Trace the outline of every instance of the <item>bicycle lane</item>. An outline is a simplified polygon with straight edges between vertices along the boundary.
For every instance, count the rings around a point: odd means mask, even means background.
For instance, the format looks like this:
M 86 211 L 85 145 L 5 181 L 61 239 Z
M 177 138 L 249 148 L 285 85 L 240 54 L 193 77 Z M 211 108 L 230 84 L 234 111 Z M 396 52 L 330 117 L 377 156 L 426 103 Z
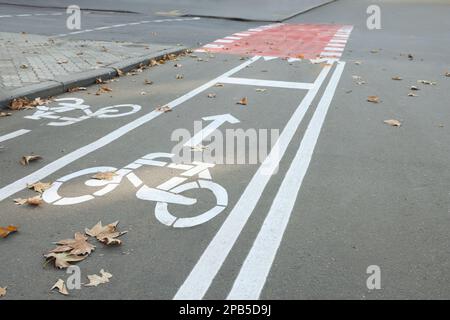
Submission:
M 125 288 L 133 286 L 136 297 L 161 298 L 172 298 L 176 291 L 243 191 L 259 165 L 218 165 L 210 169 L 212 179 L 228 191 L 228 207 L 215 218 L 197 227 L 177 229 L 163 224 L 155 217 L 155 202 L 136 199 L 137 189 L 126 179 L 112 192 L 88 202 L 67 206 L 45 204 L 37 208 L 16 206 L 11 198 L 32 196 L 31 191 L 21 191 L 16 194 L 4 187 L 13 196 L 2 201 L 2 221 L 22 226 L 20 236 L 13 238 L 14 251 L 5 252 L 5 265 L 2 272 L 2 278 L 13 278 L 10 282 L 15 284 L 17 292 L 25 292 L 28 297 L 42 298 L 55 277 L 63 276 L 63 272 L 41 267 L 41 255 L 51 248 L 51 243 L 93 225 L 101 219 L 104 223 L 120 220 L 123 228 L 130 230 L 121 248 L 105 250 L 99 247 L 92 257 L 79 264 L 84 275 L 97 272 L 103 266 L 121 279 L 106 291 L 100 288 L 94 291 L 82 290 L 73 294 L 80 297 L 106 296 L 120 298 L 120 292 L 126 292 Z M 236 123 L 225 123 L 219 128 L 266 129 L 282 129 L 306 93 L 303 89 L 269 87 L 265 92 L 255 91 L 259 86 L 224 83 L 222 87 L 211 87 L 179 105 L 170 112 L 161 113 L 149 123 L 139 127 L 99 149 L 38 180 L 53 181 L 67 174 L 90 167 L 103 165 L 121 168 L 151 152 L 170 152 L 177 142 L 169 140 L 174 130 L 184 128 L 192 132 L 194 121 L 210 116 L 229 114 L 240 121 Z M 131 103 L 144 106 L 166 103 L 169 89 L 175 97 L 180 90 L 185 92 L 213 78 L 213 69 L 223 71 L 226 67 L 244 64 L 244 69 L 234 75 L 244 78 L 269 79 L 279 81 L 287 76 L 289 80 L 304 83 L 312 83 L 322 69 L 321 65 L 290 63 L 284 60 L 241 60 L 238 56 L 216 55 L 213 59 L 206 54 L 201 58 L 210 60 L 209 64 L 187 56 L 176 63 L 182 64 L 183 68 L 173 68 L 173 62 L 154 69 L 147 75 L 123 78 L 119 82 L 108 84 L 113 90 L 112 98 L 106 95 L 97 96 L 83 92 L 69 94 L 83 99 L 92 106 Z M 8 141 L 8 150 L 13 148 L 17 155 L 7 155 L 16 161 L 22 151 L 18 146 L 33 144 L 34 150 L 43 150 L 44 161 L 31 164 L 29 173 L 41 169 L 53 159 L 58 159 L 58 149 L 54 146 L 75 150 L 94 137 L 85 133 L 94 133 L 95 139 L 119 126 L 142 117 L 142 110 L 137 114 L 111 120 L 91 119 L 66 127 L 55 128 L 40 124 L 32 128 L 35 134 L 25 135 Z M 197 204 L 192 206 L 174 205 L 168 208 L 174 215 L 189 217 L 195 216 L 214 206 L 216 200 L 210 192 L 202 190 L 199 195 L 192 191 L 187 191 L 186 195 L 197 198 Z M 145 165 L 134 172 L 148 187 L 155 187 L 175 176 L 179 170 Z M 89 193 L 99 189 L 84 186 L 81 178 L 73 181 L 70 185 L 61 187 L 60 194 L 70 196 Z M 145 76 L 154 78 L 156 83 L 150 86 L 137 85 Z M 30 293 L 29 284 L 20 288 L 20 277 L 26 277 L 32 284 L 34 289 Z M 248 97 L 247 106 L 235 104 L 243 97 Z M 16 170 L 7 170 L 8 180 L 17 175 Z M 43 139 L 41 135 L 46 135 L 54 141 L 50 147 L 45 145 L 49 138 Z M 176 80 L 173 72 L 184 74 L 184 79 Z M 151 91 L 148 95 L 135 94 L 140 90 Z M 269 70 L 278 70 L 277 74 L 270 74 Z M 21 261 L 20 267 L 15 266 L 17 259 Z M 210 98 L 207 94 L 216 94 L 215 98 Z M 205 127 L 211 120 L 203 120 Z M 118 295 L 110 294 L 111 288 Z M 166 76 L 167 82 L 160 83 Z M 74 136 L 77 143 L 72 142 Z

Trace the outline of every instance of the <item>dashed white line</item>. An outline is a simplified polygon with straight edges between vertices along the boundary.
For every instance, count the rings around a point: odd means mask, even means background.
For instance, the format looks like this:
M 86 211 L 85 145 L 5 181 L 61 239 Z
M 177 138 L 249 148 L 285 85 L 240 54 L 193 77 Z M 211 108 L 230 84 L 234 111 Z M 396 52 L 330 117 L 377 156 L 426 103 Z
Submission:
M 112 25 L 108 26 L 104 26 L 91 29 L 86 29 L 88 30 L 70 32 L 70 33 L 54 35 L 53 37 L 62 37 L 84 33 L 115 28 L 125 27 L 129 26 L 133 26 L 141 24 L 152 23 L 166 22 L 183 21 L 193 21 L 198 20 L 201 18 L 199 17 L 191 17 L 193 18 L 171 19 L 147 20 L 143 20 L 143 21 Z

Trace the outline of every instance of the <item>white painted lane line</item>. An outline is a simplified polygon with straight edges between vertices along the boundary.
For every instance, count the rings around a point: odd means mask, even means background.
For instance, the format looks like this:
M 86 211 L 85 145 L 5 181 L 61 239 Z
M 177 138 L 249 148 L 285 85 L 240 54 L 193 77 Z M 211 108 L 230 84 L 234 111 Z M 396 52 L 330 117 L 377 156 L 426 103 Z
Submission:
M 290 218 L 304 178 L 308 169 L 319 135 L 346 62 L 339 62 L 309 124 L 296 155 L 291 164 L 274 199 L 268 214 L 242 267 L 227 298 L 228 299 L 258 299 L 264 286 Z
M 152 20 L 146 20 L 137 22 L 133 22 L 124 24 L 118 24 L 107 26 L 99 27 L 91 29 L 88 30 L 90 31 L 77 31 L 64 34 L 53 35 L 52 37 L 64 37 L 69 35 L 73 35 L 83 33 L 90 32 L 115 28 L 134 26 L 141 24 L 152 23 L 166 22 L 185 21 L 193 21 L 198 20 L 201 18 L 199 17 L 191 17 L 193 18 L 174 19 Z
M 242 37 L 227 36 L 223 38 L 225 39 L 236 40 L 240 40 L 241 38 Z
M 0 137 L 0 142 L 2 142 L 19 136 L 27 133 L 31 131 L 31 130 L 24 129 L 20 129 L 20 130 L 15 131 L 5 135 L 1 136 Z
M 71 163 L 101 148 L 118 139 L 129 132 L 154 119 L 164 113 L 157 111 L 152 111 L 111 132 L 99 139 L 68 154 L 50 163 L 38 170 L 0 189 L 0 201 L 26 188 L 28 184 L 34 183 L 43 179 Z M 173 109 L 182 103 L 211 87 L 222 79 L 230 76 L 256 61 L 261 57 L 257 56 L 248 60 L 218 77 L 174 100 L 166 105 Z
M 218 39 L 213 42 L 218 43 L 233 43 L 234 41 L 235 40 L 222 39 Z
M 250 36 L 250 34 L 246 33 L 235 33 L 232 35 L 241 36 Z
M 347 40 L 333 39 L 331 39 L 330 42 L 339 43 L 347 43 Z
M 240 78 L 228 77 L 230 78 L 223 79 L 221 83 L 226 83 L 244 85 L 262 86 L 271 87 L 283 88 L 296 89 L 304 89 L 309 90 L 315 85 L 312 83 L 306 83 L 292 82 L 280 81 L 264 80 L 256 79 Z
M 31 14 L 20 14 L 16 15 L 16 17 L 28 17 L 33 15 Z
M 272 149 L 249 183 L 236 204 L 217 233 L 204 252 L 174 297 L 177 300 L 183 299 L 190 300 L 202 299 L 207 291 L 231 250 L 258 202 L 265 188 L 271 177 L 276 171 L 280 161 L 312 102 L 328 73 L 331 66 L 324 66 L 321 72 L 314 83 L 314 87 L 309 90 L 289 120 Z
M 340 52 L 344 51 L 344 48 L 340 47 L 325 47 L 324 50 L 327 51 L 342 51 Z
M 346 45 L 342 43 L 328 43 L 327 46 L 336 47 L 340 47 L 345 48 Z
M 334 57 L 338 57 L 342 56 L 342 53 L 336 52 L 321 52 L 320 56 L 323 57 L 333 56 Z

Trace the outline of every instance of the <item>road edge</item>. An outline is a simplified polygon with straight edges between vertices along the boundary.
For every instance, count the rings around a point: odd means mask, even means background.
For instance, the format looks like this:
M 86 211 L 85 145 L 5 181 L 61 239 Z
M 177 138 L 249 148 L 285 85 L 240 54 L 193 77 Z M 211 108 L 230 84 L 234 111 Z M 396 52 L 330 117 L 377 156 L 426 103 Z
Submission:
M 123 60 L 98 69 L 84 71 L 69 75 L 60 76 L 54 79 L 11 90 L 7 93 L 5 89 L 0 91 L 0 109 L 7 108 L 13 99 L 22 98 L 34 99 L 38 97 L 42 98 L 46 98 L 67 92 L 69 88 L 78 87 L 85 87 L 96 83 L 96 79 L 100 78 L 106 80 L 119 76 L 118 71 L 127 72 L 138 67 L 142 64 L 147 64 L 152 60 L 159 60 L 168 55 L 179 55 L 189 50 L 188 47 L 181 46 L 179 47 L 173 47 L 149 54 Z

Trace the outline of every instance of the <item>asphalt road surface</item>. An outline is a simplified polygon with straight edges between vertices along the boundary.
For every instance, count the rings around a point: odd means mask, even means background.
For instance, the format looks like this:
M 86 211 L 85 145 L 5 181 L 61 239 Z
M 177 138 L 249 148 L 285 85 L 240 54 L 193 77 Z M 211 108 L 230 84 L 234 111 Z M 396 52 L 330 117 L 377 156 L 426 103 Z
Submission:
M 107 285 L 70 291 L 69 299 L 320 299 L 413 299 L 450 299 L 449 212 L 450 100 L 449 55 L 450 4 L 445 1 L 378 1 L 382 11 L 382 30 L 368 30 L 366 8 L 375 1 L 339 1 L 320 7 L 284 22 L 289 25 L 328 24 L 320 33 L 331 33 L 343 55 L 334 60 L 311 63 L 308 53 L 296 55 L 289 49 L 297 30 L 266 23 L 205 19 L 123 29 L 88 33 L 76 37 L 151 42 L 148 34 L 154 31 L 161 35 L 155 42 L 181 43 L 206 50 L 195 43 L 207 43 L 218 39 L 235 41 L 249 53 L 245 58 L 228 42 L 215 42 L 206 48 L 212 52 L 196 52 L 106 84 L 113 91 L 95 95 L 100 85 L 55 97 L 73 100 L 53 101 L 48 107 L 61 107 L 58 103 L 81 103 L 94 112 L 109 106 L 125 105 L 118 112 L 100 113 L 80 119 L 87 111 L 71 110 L 52 118 L 36 114 L 37 110 L 21 111 L 1 120 L 0 225 L 20 225 L 20 232 L 0 241 L 0 285 L 8 285 L 8 299 L 68 299 L 49 290 L 58 278 L 67 278 L 66 272 L 44 264 L 43 254 L 54 247 L 52 243 L 97 224 L 120 220 L 120 230 L 128 230 L 119 246 L 106 247 L 100 243 L 90 256 L 79 264 L 84 279 L 104 268 L 114 276 Z M 242 129 L 261 133 L 263 129 L 279 129 L 279 136 L 267 157 L 258 157 L 258 163 L 175 166 L 167 153 L 174 153 L 182 128 L 194 135 L 194 121 L 201 121 L 203 129 L 212 124 L 222 133 L 227 129 Z M 51 24 L 31 22 L 38 17 L 21 17 L 1 25 L 5 31 L 22 30 L 45 34 L 62 33 Z M 15 205 L 13 199 L 36 195 L 25 184 L 38 181 L 54 183 L 44 194 L 44 203 L 37 207 Z M 368 290 L 366 269 L 373 264 L 381 269 L 381 289 Z M 98 171 L 119 171 L 116 177 L 102 185 L 89 179 Z M 118 23 L 133 20 L 123 14 L 114 17 L 101 13 L 88 13 L 104 22 Z M 44 158 L 24 167 L 18 162 L 23 154 L 39 154 Z M 188 155 L 208 154 L 209 149 L 184 147 Z M 292 55 L 290 59 L 270 58 L 273 50 Z M 383 123 L 387 119 L 401 120 L 400 128 Z M 280 29 L 286 37 L 265 37 Z M 380 103 L 368 103 L 367 96 L 379 96 Z M 411 86 L 418 86 L 417 96 L 408 96 Z M 208 145 L 206 128 L 199 144 Z M 416 81 L 426 79 L 437 83 L 429 86 Z M 28 129 L 9 139 L 4 135 Z M 314 39 L 301 38 L 307 48 Z M 171 112 L 154 110 L 167 105 Z M 87 19 L 89 27 L 100 21 Z M 274 49 L 269 41 L 281 41 Z M 245 96 L 248 104 L 236 104 Z M 256 150 L 245 148 L 247 156 Z M 404 80 L 391 80 L 398 75 Z

